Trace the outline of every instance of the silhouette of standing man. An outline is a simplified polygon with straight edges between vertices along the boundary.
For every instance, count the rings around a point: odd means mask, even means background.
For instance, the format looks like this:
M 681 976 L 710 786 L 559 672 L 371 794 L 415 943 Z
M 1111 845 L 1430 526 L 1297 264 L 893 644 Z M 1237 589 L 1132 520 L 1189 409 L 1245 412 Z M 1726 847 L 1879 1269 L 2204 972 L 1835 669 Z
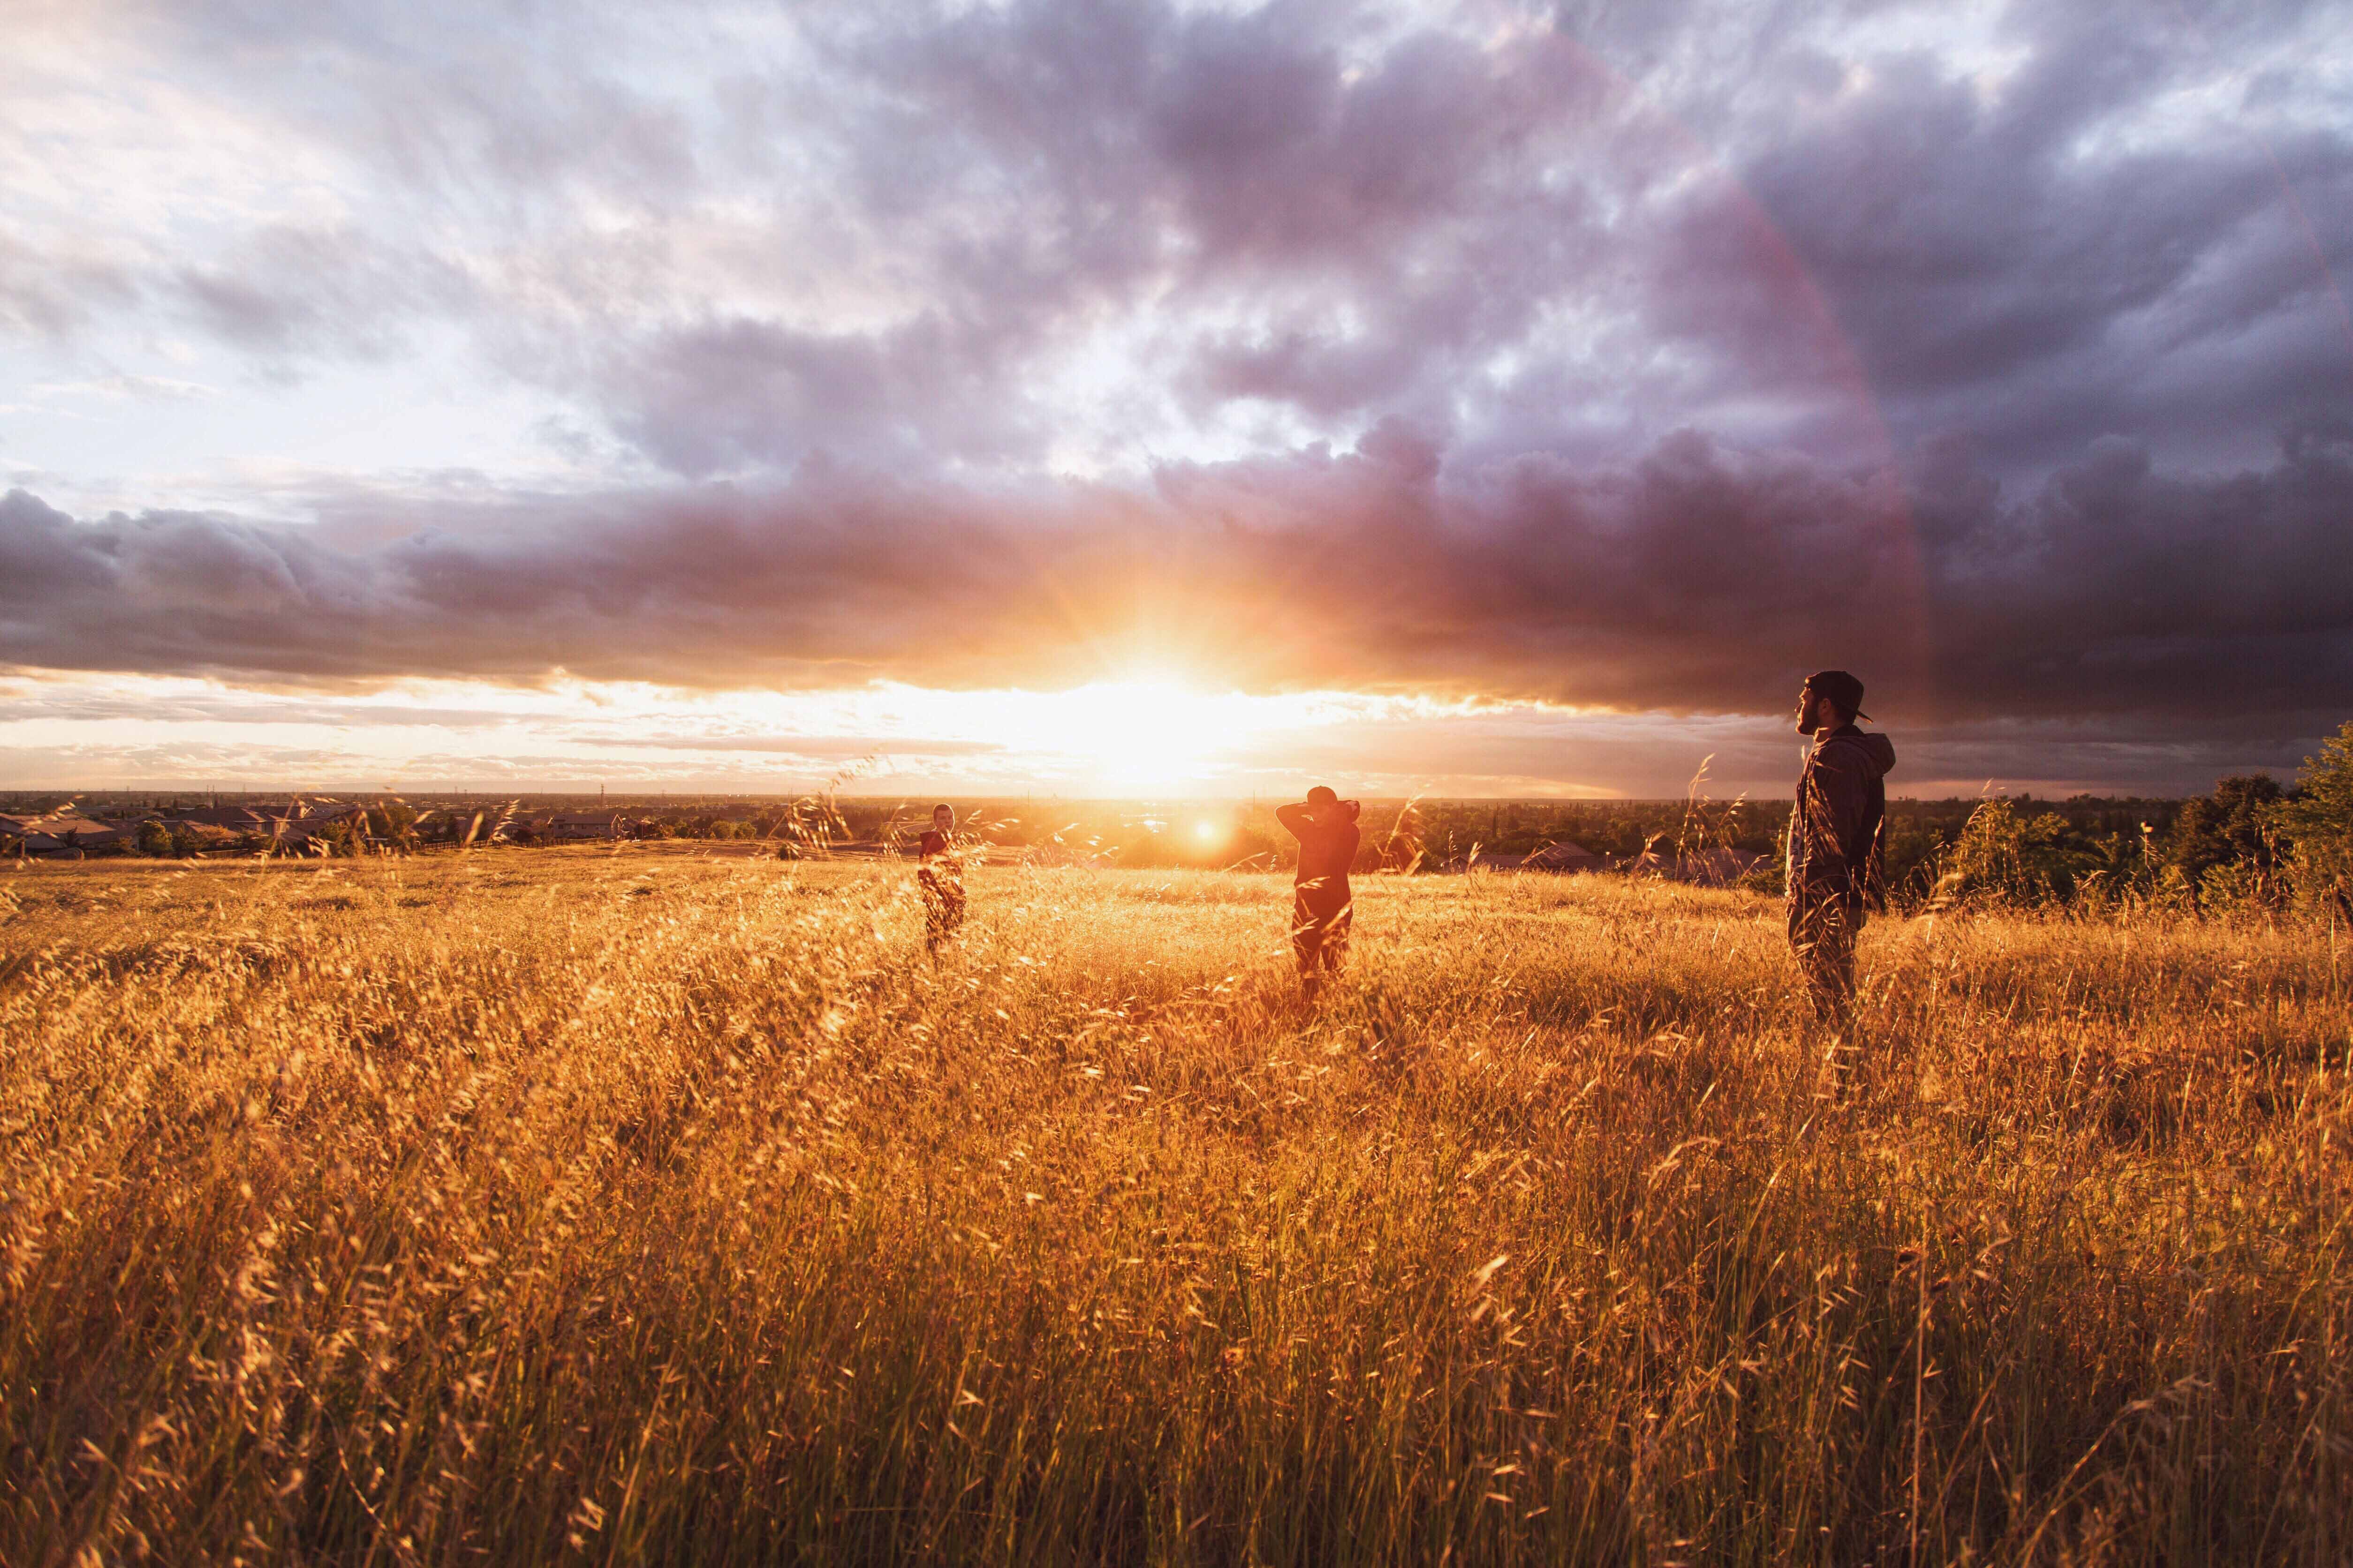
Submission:
M 953 809 L 945 804 L 935 805 L 932 826 L 921 837 L 918 879 L 926 917 L 926 950 L 934 954 L 943 942 L 953 936 L 964 921 L 966 902 L 962 873 L 963 868 L 953 844 L 955 819 Z
M 1331 788 L 1320 785 L 1309 790 L 1304 804 L 1286 804 L 1276 808 L 1277 819 L 1300 840 L 1291 935 L 1305 994 L 1311 1001 L 1319 994 L 1324 974 L 1336 971 L 1345 957 L 1352 920 L 1352 896 L 1347 877 L 1359 846 L 1358 801 L 1339 799 Z
M 1857 728 L 1864 686 L 1848 672 L 1829 669 L 1810 676 L 1800 691 L 1796 729 L 1816 738 L 1799 779 L 1788 838 L 1788 935 L 1819 1020 L 1843 1028 L 1851 1016 L 1854 990 L 1855 942 L 1868 910 L 1883 910 L 1884 776 L 1894 764 L 1894 751 L 1887 736 Z

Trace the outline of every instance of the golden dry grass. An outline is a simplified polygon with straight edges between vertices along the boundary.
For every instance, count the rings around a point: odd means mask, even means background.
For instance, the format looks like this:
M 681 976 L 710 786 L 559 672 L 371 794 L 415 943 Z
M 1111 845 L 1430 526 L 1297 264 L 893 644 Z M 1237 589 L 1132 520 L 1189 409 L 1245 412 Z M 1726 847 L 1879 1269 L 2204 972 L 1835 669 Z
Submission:
M 2348 1012 L 2327 931 L 2206 922 L 1889 921 L 1865 936 L 1869 1029 L 1845 1062 L 1803 1027 L 1773 907 L 1745 896 L 1589 879 L 1376 879 L 1362 889 L 1355 967 L 1318 1011 L 1295 1004 L 1280 945 L 1288 889 L 1271 878 L 981 870 L 966 939 L 931 966 L 906 870 L 626 852 L 503 852 L 323 867 L 36 866 L 0 877 L 1 1561 L 427 1563 L 543 1560 L 1345 1563 L 2346 1562 L 2353 1548 Z

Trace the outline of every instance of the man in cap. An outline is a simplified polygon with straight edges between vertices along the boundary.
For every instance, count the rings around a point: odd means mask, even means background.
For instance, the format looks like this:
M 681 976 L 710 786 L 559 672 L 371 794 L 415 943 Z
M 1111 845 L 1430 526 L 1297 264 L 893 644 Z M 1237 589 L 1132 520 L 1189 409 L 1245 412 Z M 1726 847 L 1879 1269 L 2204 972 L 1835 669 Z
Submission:
M 1796 729 L 1815 738 L 1799 783 L 1788 838 L 1788 934 L 1819 1019 L 1842 1027 L 1849 1018 L 1853 996 L 1855 941 L 1868 910 L 1884 909 L 1883 838 L 1885 817 L 1884 775 L 1894 767 L 1894 751 L 1886 735 L 1859 730 L 1863 686 L 1845 670 L 1825 670 L 1808 678 L 1799 696 Z
M 1309 791 L 1303 804 L 1286 804 L 1276 808 L 1277 819 L 1300 840 L 1291 935 L 1305 995 L 1314 1000 L 1326 974 L 1338 969 L 1345 952 L 1352 920 L 1352 896 L 1348 877 L 1359 847 L 1359 802 L 1340 799 L 1329 786 L 1318 785 Z

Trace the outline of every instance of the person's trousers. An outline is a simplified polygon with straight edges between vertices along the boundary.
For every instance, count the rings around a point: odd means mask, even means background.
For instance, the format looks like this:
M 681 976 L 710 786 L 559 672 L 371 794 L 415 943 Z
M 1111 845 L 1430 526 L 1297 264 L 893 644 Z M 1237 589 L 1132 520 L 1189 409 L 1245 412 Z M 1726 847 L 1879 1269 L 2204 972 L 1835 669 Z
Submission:
M 927 868 L 918 874 L 926 917 L 926 939 L 934 944 L 953 933 L 961 925 L 965 910 L 965 894 L 960 880 L 941 876 Z
M 1862 915 L 1852 900 L 1834 894 L 1808 897 L 1801 892 L 1788 907 L 1788 937 L 1818 1017 L 1827 1022 L 1843 1022 L 1851 1011 L 1855 987 L 1855 946 Z
M 1345 958 L 1352 923 L 1353 901 L 1316 900 L 1303 894 L 1295 899 L 1291 935 L 1294 952 L 1301 973 L 1312 974 L 1323 970 L 1337 970 Z

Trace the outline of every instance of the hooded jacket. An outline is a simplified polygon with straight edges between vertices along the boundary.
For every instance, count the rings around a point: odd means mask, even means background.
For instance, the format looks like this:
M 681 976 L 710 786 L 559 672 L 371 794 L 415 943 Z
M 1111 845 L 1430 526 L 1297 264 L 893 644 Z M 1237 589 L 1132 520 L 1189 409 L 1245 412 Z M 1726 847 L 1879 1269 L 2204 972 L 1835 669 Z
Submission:
M 1327 916 L 1350 905 L 1352 897 L 1348 878 L 1360 844 L 1358 802 L 1340 802 L 1339 820 L 1326 824 L 1316 824 L 1304 805 L 1293 802 L 1276 808 L 1277 820 L 1301 841 L 1295 879 L 1295 900 L 1300 910 Z
M 1883 846 L 1885 821 L 1884 776 L 1895 763 L 1893 744 L 1883 733 L 1863 731 L 1851 723 L 1818 739 L 1800 776 L 1788 841 L 1788 896 L 1793 905 L 1838 900 L 1857 910 L 1884 910 Z

